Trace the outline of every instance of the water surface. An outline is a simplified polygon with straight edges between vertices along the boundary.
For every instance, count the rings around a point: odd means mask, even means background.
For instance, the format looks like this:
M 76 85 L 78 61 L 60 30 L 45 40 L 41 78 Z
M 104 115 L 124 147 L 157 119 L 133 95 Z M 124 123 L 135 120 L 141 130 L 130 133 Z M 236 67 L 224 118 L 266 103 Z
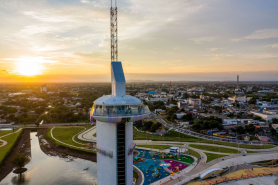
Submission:
M 29 170 L 22 175 L 22 176 L 15 174 L 12 172 L 0 182 L 0 185 L 62 185 L 91 185 L 97 182 L 97 167 L 95 162 L 93 162 L 81 159 L 72 159 L 74 160 L 59 158 L 61 157 L 54 157 L 46 155 L 41 149 L 39 145 L 39 141 L 36 132 L 31 132 L 31 152 L 32 158 L 29 164 L 28 163 L 25 167 Z

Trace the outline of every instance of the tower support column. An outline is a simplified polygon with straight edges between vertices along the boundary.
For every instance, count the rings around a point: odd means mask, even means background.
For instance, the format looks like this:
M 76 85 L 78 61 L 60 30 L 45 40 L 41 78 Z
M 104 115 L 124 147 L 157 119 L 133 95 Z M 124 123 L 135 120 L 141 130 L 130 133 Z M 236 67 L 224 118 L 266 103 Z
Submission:
M 97 175 L 98 185 L 132 185 L 133 177 L 133 153 L 130 152 L 133 147 L 133 123 L 129 122 L 118 124 L 110 124 L 105 122 L 97 121 L 97 145 L 98 151 L 113 152 L 113 158 L 108 157 L 102 152 L 97 152 Z

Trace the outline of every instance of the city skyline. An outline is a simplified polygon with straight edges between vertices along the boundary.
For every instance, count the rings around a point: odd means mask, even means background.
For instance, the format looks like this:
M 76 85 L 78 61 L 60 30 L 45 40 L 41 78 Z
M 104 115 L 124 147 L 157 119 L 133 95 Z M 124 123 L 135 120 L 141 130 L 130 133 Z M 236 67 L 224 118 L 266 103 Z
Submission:
M 278 46 L 278 22 L 275 18 L 278 3 L 273 1 L 266 4 L 261 1 L 234 1 L 230 2 L 216 1 L 181 1 L 157 0 L 150 2 L 146 0 L 141 1 L 128 0 L 126 1 L 117 1 L 120 8 L 119 21 L 119 61 L 122 61 L 127 81 L 135 80 L 174 81 L 235 81 L 238 73 L 241 81 L 276 81 L 278 76 L 277 50 Z M 95 1 L 84 0 L 58 1 L 47 0 L 39 1 L 30 0 L 22 2 L 14 0 L 4 1 L 0 5 L 0 22 L 3 26 L 1 37 L 0 48 L 1 83 L 6 82 L 107 82 L 111 79 L 109 74 L 110 58 L 109 14 L 110 2 L 105 0 Z

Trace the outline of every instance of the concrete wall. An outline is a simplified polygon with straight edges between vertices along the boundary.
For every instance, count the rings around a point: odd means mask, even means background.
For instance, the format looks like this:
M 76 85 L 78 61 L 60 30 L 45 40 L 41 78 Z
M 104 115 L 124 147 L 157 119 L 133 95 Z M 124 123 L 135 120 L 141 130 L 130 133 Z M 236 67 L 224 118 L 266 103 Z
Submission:
M 110 124 L 98 121 L 97 120 L 96 126 L 97 124 L 97 147 L 104 150 L 109 151 L 113 151 L 113 158 L 110 158 L 103 156 L 99 153 L 97 153 L 97 181 L 98 185 L 116 185 L 117 179 L 117 171 L 116 140 L 116 125 L 114 124 Z
M 114 124 L 110 124 L 103 122 L 97 121 L 97 147 L 104 150 L 109 151 L 113 151 L 113 158 L 110 158 L 103 156 L 99 153 L 97 153 L 97 181 L 98 185 L 116 185 L 117 179 L 117 173 L 116 138 L 116 125 Z M 133 124 L 131 121 L 130 123 L 126 123 L 126 185 L 132 185 L 133 175 L 133 155 L 128 155 L 128 151 L 133 147 Z

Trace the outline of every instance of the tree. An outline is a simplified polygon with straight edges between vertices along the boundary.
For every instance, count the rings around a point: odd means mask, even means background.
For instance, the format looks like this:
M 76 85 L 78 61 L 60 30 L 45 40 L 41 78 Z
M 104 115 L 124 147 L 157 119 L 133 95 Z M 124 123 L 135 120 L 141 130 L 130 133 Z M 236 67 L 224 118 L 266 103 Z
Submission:
M 242 126 L 238 126 L 237 128 L 236 126 L 236 132 L 240 134 L 245 134 L 245 130 Z
M 253 119 L 253 120 L 264 121 L 262 117 L 258 116 L 254 116 Z
M 151 121 L 145 121 L 144 124 L 145 130 L 149 130 L 152 126 L 153 122 Z
M 180 118 L 184 121 L 189 121 L 193 119 L 193 117 L 191 113 L 188 113 L 184 115 Z
M 256 98 L 252 97 L 249 101 L 248 103 L 251 104 L 256 104 Z
M 59 96 L 63 98 L 64 97 L 68 97 L 70 95 L 66 92 L 61 92 L 60 91 Z
M 188 99 L 190 96 L 188 94 L 184 93 L 182 98 L 184 99 Z
M 273 124 L 278 123 L 278 119 L 277 118 L 273 118 L 272 121 L 272 123 L 275 123 Z
M 30 162 L 30 158 L 26 155 L 23 153 L 19 154 L 15 154 L 17 155 L 11 160 L 11 163 L 15 165 L 15 166 L 19 168 L 23 168 L 26 164 Z
M 246 132 L 251 133 L 249 132 L 253 133 L 254 132 L 256 127 L 252 124 L 248 124 L 250 125 L 246 125 L 245 128 Z

